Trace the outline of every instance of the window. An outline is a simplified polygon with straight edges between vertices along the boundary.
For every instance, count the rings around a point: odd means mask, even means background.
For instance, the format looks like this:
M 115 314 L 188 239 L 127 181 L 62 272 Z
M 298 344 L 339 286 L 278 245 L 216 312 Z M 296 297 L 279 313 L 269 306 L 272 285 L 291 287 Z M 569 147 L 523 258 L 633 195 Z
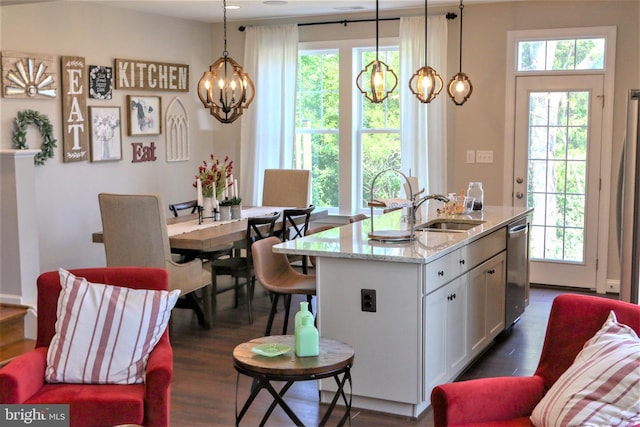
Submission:
M 339 63 L 339 55 L 337 49 L 306 52 L 300 52 L 299 59 L 296 110 L 296 134 L 294 150 L 294 169 L 310 169 L 312 173 L 312 202 L 315 206 L 338 207 L 339 181 L 338 168 L 339 156 L 338 135 L 339 115 L 339 83 L 338 79 Z
M 294 168 L 312 170 L 312 201 L 314 205 L 335 211 L 352 212 L 366 208 L 370 195 L 370 184 L 376 173 L 389 168 L 400 169 L 400 108 L 398 87 L 382 104 L 374 104 L 365 99 L 355 86 L 355 79 L 360 70 L 375 58 L 375 47 L 350 45 L 343 41 L 338 47 L 300 48 L 299 55 L 296 110 L 296 134 L 294 150 Z M 402 185 L 396 173 L 380 178 L 376 184 L 376 197 L 396 197 Z M 386 63 L 399 75 L 399 46 L 381 46 L 379 50 L 379 59 Z
M 558 40 L 531 40 L 518 42 L 517 71 L 548 71 L 571 70 L 602 70 L 604 66 L 605 46 L 605 38 L 595 38 L 573 39 Z

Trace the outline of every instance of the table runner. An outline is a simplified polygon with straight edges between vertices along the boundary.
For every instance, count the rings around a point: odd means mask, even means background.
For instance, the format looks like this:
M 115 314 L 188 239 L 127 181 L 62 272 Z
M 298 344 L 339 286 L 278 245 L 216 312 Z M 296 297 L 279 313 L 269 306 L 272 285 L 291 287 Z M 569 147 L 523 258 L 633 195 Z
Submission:
M 218 226 L 235 222 L 238 222 L 250 217 L 254 217 L 263 216 L 289 208 L 285 207 L 266 207 L 250 207 L 242 209 L 241 215 L 241 219 L 237 219 L 226 221 L 214 221 L 210 218 L 204 218 L 202 224 L 198 224 L 198 220 L 196 219 L 170 224 L 168 226 L 168 235 L 169 237 Z

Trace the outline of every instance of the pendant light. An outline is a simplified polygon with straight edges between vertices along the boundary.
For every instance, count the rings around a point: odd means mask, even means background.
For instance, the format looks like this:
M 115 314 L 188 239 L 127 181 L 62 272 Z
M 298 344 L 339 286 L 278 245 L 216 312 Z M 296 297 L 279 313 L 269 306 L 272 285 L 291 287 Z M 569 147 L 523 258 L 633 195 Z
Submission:
M 417 70 L 412 76 L 409 82 L 409 87 L 411 91 L 421 103 L 430 103 L 441 91 L 443 87 L 443 82 L 441 76 L 431 67 L 427 65 L 428 63 L 428 28 L 427 24 L 428 20 L 427 13 L 428 5 L 428 1 L 425 0 L 425 27 L 424 50 L 424 61 L 425 65 Z
M 449 95 L 455 104 L 459 106 L 463 105 L 471 95 L 473 87 L 469 78 L 466 74 L 462 72 L 462 36 L 463 14 L 463 0 L 460 0 L 460 28 L 459 53 L 460 57 L 459 61 L 460 65 L 459 72 L 453 76 L 448 85 L 448 91 Z
M 210 109 L 210 114 L 223 123 L 231 123 L 243 114 L 243 110 L 247 108 L 253 100 L 255 93 L 254 85 L 247 73 L 243 71 L 242 66 L 230 57 L 227 50 L 226 0 L 223 0 L 224 13 L 223 17 L 224 27 L 224 47 L 223 56 L 216 60 L 203 75 L 198 84 L 198 95 L 205 108 Z
M 379 60 L 379 33 L 378 28 L 379 22 L 378 11 L 378 0 L 376 0 L 376 59 L 368 64 L 358 75 L 356 79 L 356 84 L 361 93 L 373 103 L 382 103 L 393 91 L 397 87 L 398 79 L 394 71 L 389 68 L 387 64 Z M 390 90 L 386 90 L 386 87 L 390 86 L 388 80 L 393 77 L 393 85 Z M 370 73 L 368 79 L 363 78 L 366 73 Z M 363 89 L 362 81 L 366 87 Z

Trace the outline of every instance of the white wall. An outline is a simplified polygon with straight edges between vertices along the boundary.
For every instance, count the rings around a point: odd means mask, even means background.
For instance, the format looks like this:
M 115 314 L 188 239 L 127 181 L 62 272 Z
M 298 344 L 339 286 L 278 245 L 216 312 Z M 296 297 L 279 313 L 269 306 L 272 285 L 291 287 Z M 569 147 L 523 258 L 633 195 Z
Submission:
M 98 192 L 161 193 L 166 204 L 195 198 L 192 184 L 198 164 L 212 152 L 222 156 L 229 153 L 224 143 L 215 143 L 222 126 L 203 109 L 194 89 L 202 73 L 221 53 L 221 44 L 210 25 L 189 21 L 146 15 L 121 9 L 82 2 L 56 2 L 16 6 L 2 6 L 1 23 L 1 49 L 38 54 L 82 56 L 88 65 L 114 66 L 114 58 L 122 58 L 184 64 L 190 64 L 190 93 L 158 92 L 127 90 L 113 90 L 113 100 L 103 101 L 87 99 L 88 106 L 119 106 L 121 110 L 123 160 L 115 162 L 93 163 L 88 162 L 62 163 L 61 112 L 61 98 L 50 100 L 28 100 L 5 98 L 0 99 L 1 113 L 0 148 L 11 148 L 12 122 L 19 110 L 34 109 L 48 116 L 53 125 L 58 144 L 54 157 L 36 169 L 37 224 L 32 224 L 39 229 L 40 270 L 45 271 L 62 267 L 68 268 L 105 265 L 103 245 L 91 242 L 91 232 L 102 229 L 97 198 Z M 191 160 L 187 162 L 166 163 L 164 136 L 126 137 L 126 114 L 125 99 L 128 94 L 161 95 L 164 108 L 176 95 L 185 104 L 190 122 Z M 132 163 L 132 142 L 142 142 L 147 146 L 153 140 L 157 147 L 157 162 Z M 40 137 L 36 129 L 30 129 L 28 140 L 29 148 L 40 148 Z

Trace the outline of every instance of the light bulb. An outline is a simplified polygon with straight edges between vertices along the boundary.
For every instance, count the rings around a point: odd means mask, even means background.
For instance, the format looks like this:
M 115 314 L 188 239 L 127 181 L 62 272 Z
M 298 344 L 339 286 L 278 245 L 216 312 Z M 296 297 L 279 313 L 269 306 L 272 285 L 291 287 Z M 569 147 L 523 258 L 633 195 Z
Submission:
M 465 86 L 463 81 L 458 81 L 456 84 L 455 88 L 456 92 L 461 93 L 465 90 Z

